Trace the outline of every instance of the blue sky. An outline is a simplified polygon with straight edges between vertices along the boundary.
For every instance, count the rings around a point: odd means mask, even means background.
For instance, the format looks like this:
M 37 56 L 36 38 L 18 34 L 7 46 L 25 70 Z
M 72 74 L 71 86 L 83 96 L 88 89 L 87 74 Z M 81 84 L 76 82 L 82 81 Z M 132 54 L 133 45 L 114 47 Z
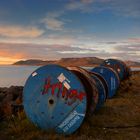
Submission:
M 64 57 L 79 57 L 94 56 L 104 58 L 112 57 L 121 59 L 126 60 L 131 60 L 140 61 L 140 4 L 139 0 L 29 0 L 1 0 L 0 3 L 0 63 L 12 63 L 15 61 L 22 59 L 58 59 Z

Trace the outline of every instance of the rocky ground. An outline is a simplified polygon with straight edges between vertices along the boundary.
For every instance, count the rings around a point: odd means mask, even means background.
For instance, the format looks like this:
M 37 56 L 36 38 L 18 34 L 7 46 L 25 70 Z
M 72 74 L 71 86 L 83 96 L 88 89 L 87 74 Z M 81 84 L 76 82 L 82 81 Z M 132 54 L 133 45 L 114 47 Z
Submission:
M 116 95 L 113 99 L 108 99 L 105 104 L 103 108 L 102 108 L 91 117 L 87 118 L 85 122 L 77 132 L 70 136 L 64 136 L 56 134 L 53 132 L 48 132 L 41 130 L 33 125 L 29 121 L 22 110 L 23 109 L 21 105 L 22 101 L 22 93 L 23 87 L 0 88 L 0 140 L 12 140 L 16 139 L 21 140 L 31 140 L 35 139 L 40 140 L 50 140 L 54 139 L 59 140 L 59 139 L 64 140 L 66 139 L 71 140 L 109 140 L 140 140 L 140 72 L 133 72 L 132 76 L 128 79 L 122 82 L 118 91 Z M 17 106 L 13 106 L 16 104 Z
M 14 106 L 15 104 L 19 106 L 22 104 L 22 95 L 23 87 L 13 86 L 9 87 L 11 88 L 0 88 L 0 120 L 2 120 L 6 119 L 7 116 L 11 116 L 11 115 L 16 113 L 15 110 L 16 112 L 15 108 L 16 109 Z

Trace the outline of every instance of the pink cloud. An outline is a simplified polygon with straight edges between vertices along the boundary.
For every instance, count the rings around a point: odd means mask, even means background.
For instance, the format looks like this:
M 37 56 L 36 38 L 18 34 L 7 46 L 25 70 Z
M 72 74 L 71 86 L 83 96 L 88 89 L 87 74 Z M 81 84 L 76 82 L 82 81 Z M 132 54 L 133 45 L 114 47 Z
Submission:
M 140 38 L 129 38 L 128 41 L 134 43 L 140 43 Z

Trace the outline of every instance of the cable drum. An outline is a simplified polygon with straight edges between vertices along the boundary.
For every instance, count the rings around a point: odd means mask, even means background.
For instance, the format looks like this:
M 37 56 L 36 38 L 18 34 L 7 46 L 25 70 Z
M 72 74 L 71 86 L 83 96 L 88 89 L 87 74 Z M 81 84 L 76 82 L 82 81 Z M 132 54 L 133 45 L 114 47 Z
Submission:
M 107 84 L 103 77 L 99 75 L 99 74 L 94 72 L 90 72 L 91 77 L 96 81 L 96 85 L 98 90 L 99 98 L 98 99 L 98 103 L 96 107 L 96 110 L 98 110 L 103 106 L 105 102 L 107 97 L 108 89 Z
M 58 133 L 62 133 L 66 135 L 71 134 L 77 130 L 81 125 L 82 124 L 86 114 L 87 110 L 87 94 L 85 88 L 83 84 L 75 74 L 69 70 L 61 66 L 57 65 L 48 65 L 41 67 L 35 71 L 31 74 L 26 82 L 23 93 L 23 101 L 25 112 L 28 118 L 35 124 L 39 127 L 46 130 L 52 130 L 57 132 Z
M 108 60 L 104 60 L 104 62 L 100 65 L 103 66 L 111 68 L 116 71 L 120 79 L 120 80 L 124 80 L 125 79 L 129 76 L 130 70 L 123 61 L 115 59 L 106 59 Z
M 108 89 L 108 93 L 107 98 L 111 98 L 115 95 L 118 88 L 120 84 L 120 81 L 117 73 L 112 69 L 108 67 L 98 66 L 100 67 L 96 67 L 91 70 L 91 72 L 94 72 L 100 74 L 105 80 L 108 86 L 107 85 Z
M 124 77 L 123 81 L 124 80 L 131 76 L 131 71 L 130 67 L 127 66 L 125 62 L 121 61 L 125 67 L 125 72 Z
M 131 72 L 130 68 L 123 62 L 118 60 L 112 59 L 106 59 L 101 65 L 94 68 L 88 71 L 80 67 L 68 67 L 66 68 L 59 65 L 53 64 L 46 65 L 39 68 L 32 73 L 27 80 L 24 87 L 23 94 L 23 103 L 25 112 L 27 117 L 37 126 L 45 130 L 52 130 L 56 132 L 61 134 L 68 135 L 73 133 L 78 130 L 83 123 L 86 117 L 92 115 L 95 111 L 100 109 L 103 105 L 107 98 L 111 98 L 115 95 L 120 84 L 120 80 L 130 77 Z
M 88 71 L 80 67 L 66 67 L 70 70 L 80 79 L 84 86 L 87 94 L 88 104 L 88 108 L 87 106 L 88 110 L 88 115 L 94 114 L 93 113 L 95 110 L 98 103 L 98 101 L 99 95 L 98 90 L 96 86 L 96 82 L 90 75 Z

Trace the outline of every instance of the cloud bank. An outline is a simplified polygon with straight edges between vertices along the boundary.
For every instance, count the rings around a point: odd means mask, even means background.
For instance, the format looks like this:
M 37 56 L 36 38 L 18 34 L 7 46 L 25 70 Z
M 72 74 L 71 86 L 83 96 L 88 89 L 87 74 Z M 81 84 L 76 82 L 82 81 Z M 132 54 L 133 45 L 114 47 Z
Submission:
M 39 36 L 43 34 L 44 31 L 40 29 L 36 28 L 38 27 L 30 26 L 31 27 L 27 26 L 26 27 L 24 26 L 18 26 L 14 25 L 16 26 L 8 25 L 0 25 L 0 36 L 5 37 L 17 38 L 21 37 L 26 38 L 34 38 Z

